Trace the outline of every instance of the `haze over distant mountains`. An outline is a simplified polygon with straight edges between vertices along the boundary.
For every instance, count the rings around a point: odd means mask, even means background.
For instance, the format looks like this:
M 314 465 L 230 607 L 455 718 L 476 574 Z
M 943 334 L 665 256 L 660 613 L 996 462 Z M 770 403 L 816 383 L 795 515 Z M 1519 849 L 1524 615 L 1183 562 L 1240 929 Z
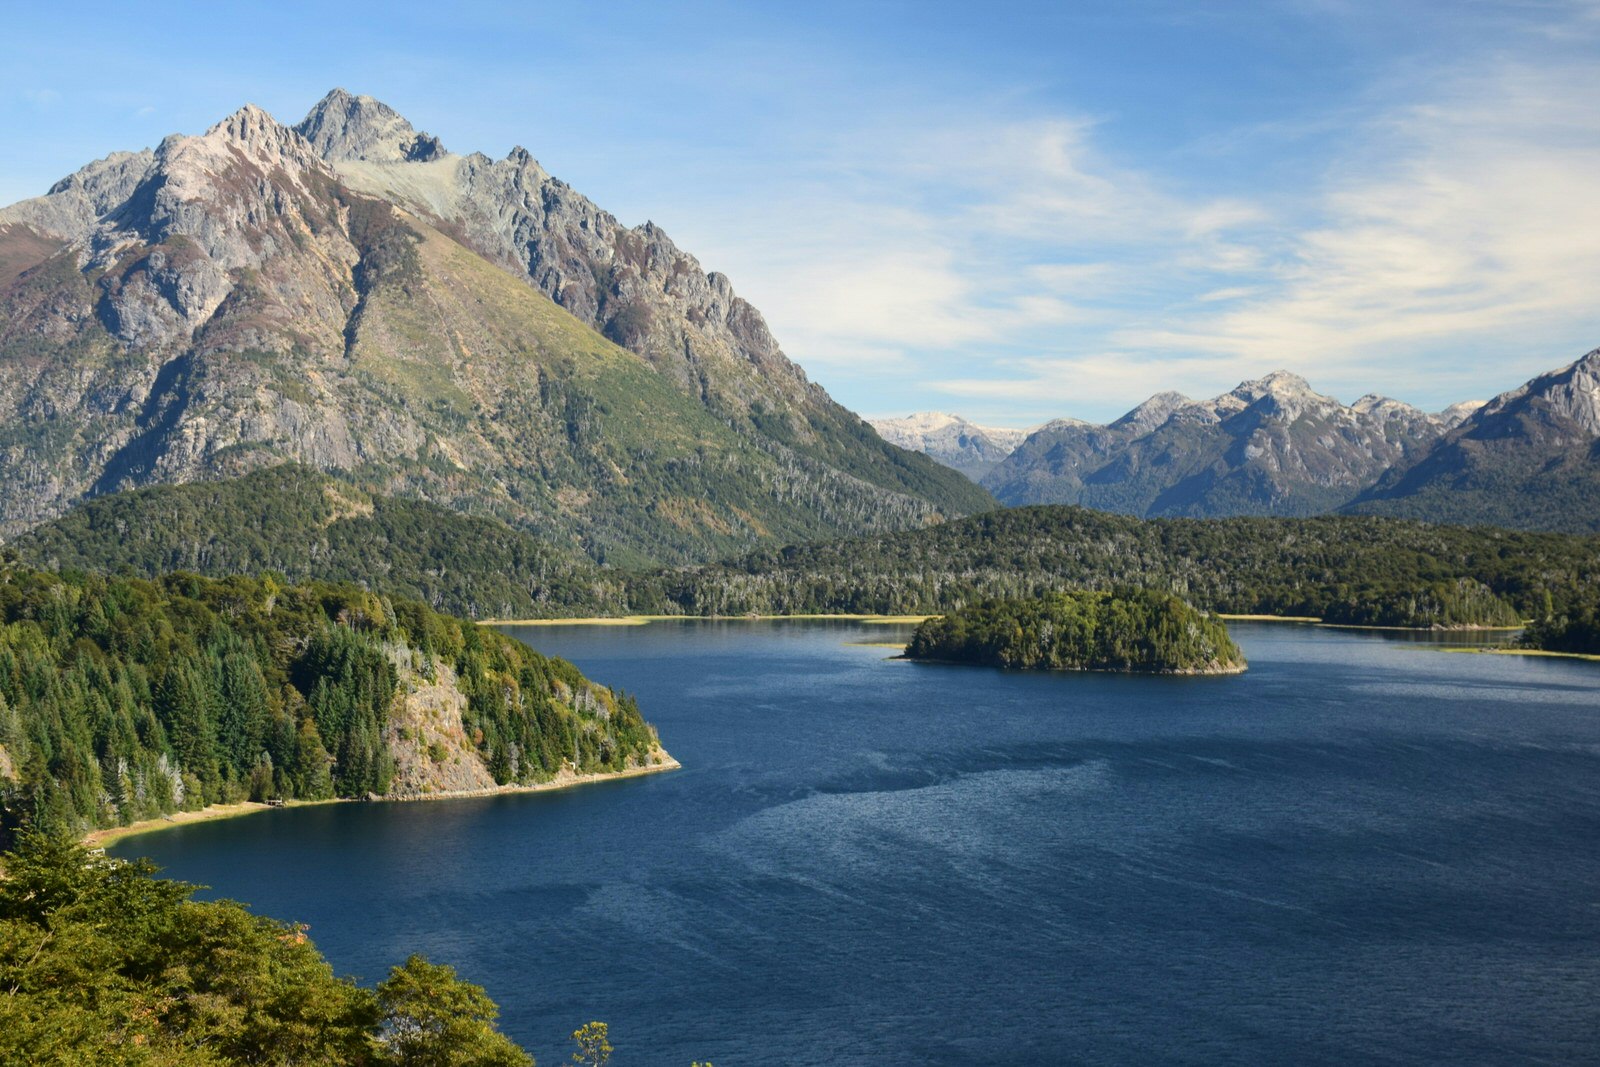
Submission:
M 1434 414 L 1373 394 L 1348 405 L 1315 392 L 1305 380 L 1282 370 L 1205 402 L 1161 392 L 1106 426 L 1059 418 L 1028 434 L 1004 459 L 977 477 L 1005 504 L 1070 503 L 1144 516 L 1309 515 L 1344 509 L 1450 522 L 1494 523 L 1524 528 L 1581 531 L 1600 530 L 1600 355 L 1600 350 L 1484 404 L 1465 402 Z M 960 470 L 974 467 L 950 460 L 952 450 L 928 432 L 922 450 Z M 943 427 L 972 426 L 955 416 L 915 416 L 897 423 Z M 897 439 L 912 445 L 916 436 L 903 432 Z
M 901 447 L 925 453 L 939 462 L 961 472 L 975 481 L 979 481 L 1011 454 L 1033 430 L 985 427 L 948 413 L 926 412 L 899 418 L 872 419 L 868 421 L 885 440 Z
M 650 223 L 627 228 L 515 149 L 505 159 L 455 155 L 380 102 L 335 89 L 293 128 L 248 105 L 199 136 L 172 135 L 153 150 L 115 153 L 58 182 L 46 195 L 0 210 L 0 479 L 0 534 L 10 535 L 59 514 L 77 500 L 130 487 L 224 477 L 290 460 L 355 477 L 369 487 L 492 516 L 616 562 L 703 559 L 756 544 L 912 526 L 993 506 L 988 494 L 954 472 L 885 442 L 785 358 L 759 312 Z

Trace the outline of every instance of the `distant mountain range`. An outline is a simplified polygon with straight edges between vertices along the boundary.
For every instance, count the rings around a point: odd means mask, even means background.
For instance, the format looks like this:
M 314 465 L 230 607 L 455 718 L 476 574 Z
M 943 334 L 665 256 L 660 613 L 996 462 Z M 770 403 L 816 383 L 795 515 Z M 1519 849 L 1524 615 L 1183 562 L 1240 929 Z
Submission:
M 1303 516 L 1347 510 L 1457 523 L 1482 523 L 1577 532 L 1600 531 L 1600 350 L 1484 404 L 1467 401 L 1434 414 L 1372 394 L 1348 406 L 1316 392 L 1300 377 L 1281 370 L 1205 402 L 1160 392 L 1107 426 L 1060 418 L 1031 432 L 978 479 L 1004 504 L 1069 503 L 1148 517 L 1262 515 Z M 948 444 L 951 428 L 972 426 L 955 416 L 913 416 L 879 432 L 965 472 L 977 467 Z M 987 463 L 1005 438 L 984 429 Z M 930 426 L 920 440 L 900 426 Z
M 958 416 L 928 411 L 901 418 L 872 419 L 868 421 L 884 440 L 901 447 L 925 453 L 940 463 L 959 471 L 975 481 L 980 481 L 1016 449 L 1034 430 L 1000 428 L 980 426 Z
M 248 105 L 199 136 L 170 136 L 153 150 L 115 153 L 60 181 L 43 196 L 0 210 L 0 480 L 0 535 L 13 536 L 87 498 L 137 486 L 212 480 L 290 461 L 343 474 L 374 491 L 423 499 L 469 514 L 492 516 L 607 562 L 640 563 L 705 559 L 759 544 L 915 526 L 994 506 L 988 493 L 946 468 L 887 443 L 785 358 L 759 312 L 649 222 L 629 229 L 515 149 L 503 160 L 455 155 L 380 102 L 335 89 L 293 128 Z

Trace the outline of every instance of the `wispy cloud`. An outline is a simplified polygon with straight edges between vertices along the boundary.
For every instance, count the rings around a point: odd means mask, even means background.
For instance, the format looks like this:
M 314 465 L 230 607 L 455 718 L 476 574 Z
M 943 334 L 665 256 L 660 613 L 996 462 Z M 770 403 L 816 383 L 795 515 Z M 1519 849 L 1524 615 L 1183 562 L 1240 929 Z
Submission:
M 1374 76 L 1365 93 L 1261 126 L 1171 149 L 1161 165 L 1116 149 L 1112 118 L 1057 113 L 1021 117 L 998 101 L 863 116 L 812 145 L 801 176 L 751 176 L 746 197 L 718 204 L 721 225 L 690 233 L 688 239 L 766 313 L 786 350 L 856 404 L 891 385 L 901 394 L 923 389 L 991 420 L 1021 422 L 1056 414 L 1109 415 L 1164 387 L 1206 396 L 1283 366 L 1347 400 L 1373 389 L 1431 406 L 1512 386 L 1600 342 L 1600 63 L 1591 46 L 1600 34 L 1595 4 L 1554 4 L 1484 46 L 1404 63 Z M 1207 184 L 1181 172 L 1181 155 L 1273 165 L 1285 145 L 1299 148 L 1299 182 L 1274 175 Z M 1553 33 L 1564 42 L 1558 58 L 1543 44 Z
M 1280 264 L 1264 278 L 1265 287 L 1223 302 L 1226 309 L 1178 319 L 1160 328 L 1123 330 L 1114 339 L 1129 350 L 1226 353 L 1260 359 L 1310 361 L 1334 377 L 1348 380 L 1402 356 L 1411 375 L 1459 374 L 1460 345 L 1503 344 L 1513 352 L 1597 322 L 1595 294 L 1600 291 L 1600 110 L 1589 105 L 1600 96 L 1600 64 L 1541 69 L 1507 64 L 1444 83 L 1431 99 L 1396 108 L 1376 122 L 1358 153 L 1335 169 L 1320 196 L 1321 221 L 1286 235 Z M 1547 364 L 1563 354 L 1545 351 Z

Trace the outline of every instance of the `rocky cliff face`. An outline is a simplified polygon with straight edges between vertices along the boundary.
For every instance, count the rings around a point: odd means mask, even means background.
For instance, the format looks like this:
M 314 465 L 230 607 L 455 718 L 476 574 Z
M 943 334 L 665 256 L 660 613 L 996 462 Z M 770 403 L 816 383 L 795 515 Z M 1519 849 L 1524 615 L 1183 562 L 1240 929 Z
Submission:
M 1106 427 L 1066 419 L 1049 424 L 1033 434 L 983 481 L 999 499 L 1008 504 L 1071 503 L 1146 516 L 1174 515 L 1205 516 L 1244 514 L 1309 515 L 1335 508 L 1378 479 L 1392 465 L 1414 455 L 1444 432 L 1447 420 L 1383 397 L 1367 396 L 1348 407 L 1315 391 L 1300 377 L 1281 370 L 1208 401 L 1192 401 L 1176 393 L 1160 393 Z
M 958 416 L 933 411 L 900 418 L 869 420 L 872 426 L 884 440 L 902 448 L 920 452 L 978 482 L 1006 458 L 1032 431 L 980 426 Z
M 1413 461 L 1396 467 L 1354 501 L 1349 510 L 1453 522 L 1481 523 L 1576 532 L 1600 532 L 1600 352 L 1598 348 L 1566 367 L 1541 376 L 1476 408 Z
M 940 471 L 908 463 L 857 417 L 835 403 L 783 354 L 760 312 L 736 294 L 725 275 L 706 271 L 651 221 L 630 228 L 552 175 L 520 146 L 499 161 L 480 154 L 452 156 L 379 102 L 334 90 L 297 127 L 350 187 L 393 203 L 455 237 L 486 258 L 523 277 L 575 317 L 646 360 L 679 389 L 725 419 L 750 426 L 794 452 L 844 469 L 892 491 L 947 496 L 955 490 Z M 983 506 L 982 497 L 963 494 L 963 507 Z M 413 147 L 424 140 L 430 147 L 421 153 Z
M 0 533 L 10 534 L 59 513 L 75 499 L 132 486 L 230 475 L 286 459 L 353 473 L 386 491 L 417 495 L 578 543 L 598 558 L 641 561 L 701 558 L 761 542 L 914 524 L 983 507 L 988 497 L 953 473 L 885 444 L 782 357 L 757 313 L 650 226 L 628 230 L 541 171 L 525 152 L 499 162 L 454 156 L 377 101 L 334 92 L 295 130 L 248 106 L 198 137 L 172 136 L 151 152 L 116 155 L 88 166 L 41 197 L 0 211 L 0 472 L 13 490 L 0 500 Z

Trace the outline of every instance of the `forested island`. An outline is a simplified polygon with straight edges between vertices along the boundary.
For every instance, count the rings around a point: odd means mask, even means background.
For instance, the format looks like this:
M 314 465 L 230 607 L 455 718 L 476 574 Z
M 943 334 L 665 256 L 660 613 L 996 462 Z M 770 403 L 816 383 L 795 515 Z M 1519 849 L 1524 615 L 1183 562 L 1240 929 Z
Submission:
M 1079 670 L 1175 674 L 1219 674 L 1243 672 L 1247 662 L 1220 619 L 1203 614 L 1173 594 L 1144 589 L 1124 588 L 1113 591 L 1066 591 L 1022 599 L 990 600 L 921 622 L 904 652 L 907 659 L 1033 670 Z
M 561 775 L 617 773 L 672 764 L 633 700 L 590 681 L 568 662 L 540 655 L 516 640 L 412 601 L 329 583 L 286 584 L 272 577 L 212 579 L 181 573 L 154 580 L 54 574 L 14 566 L 0 569 L 0 829 L 28 824 L 70 834 L 238 800 L 412 797 L 535 785 Z

